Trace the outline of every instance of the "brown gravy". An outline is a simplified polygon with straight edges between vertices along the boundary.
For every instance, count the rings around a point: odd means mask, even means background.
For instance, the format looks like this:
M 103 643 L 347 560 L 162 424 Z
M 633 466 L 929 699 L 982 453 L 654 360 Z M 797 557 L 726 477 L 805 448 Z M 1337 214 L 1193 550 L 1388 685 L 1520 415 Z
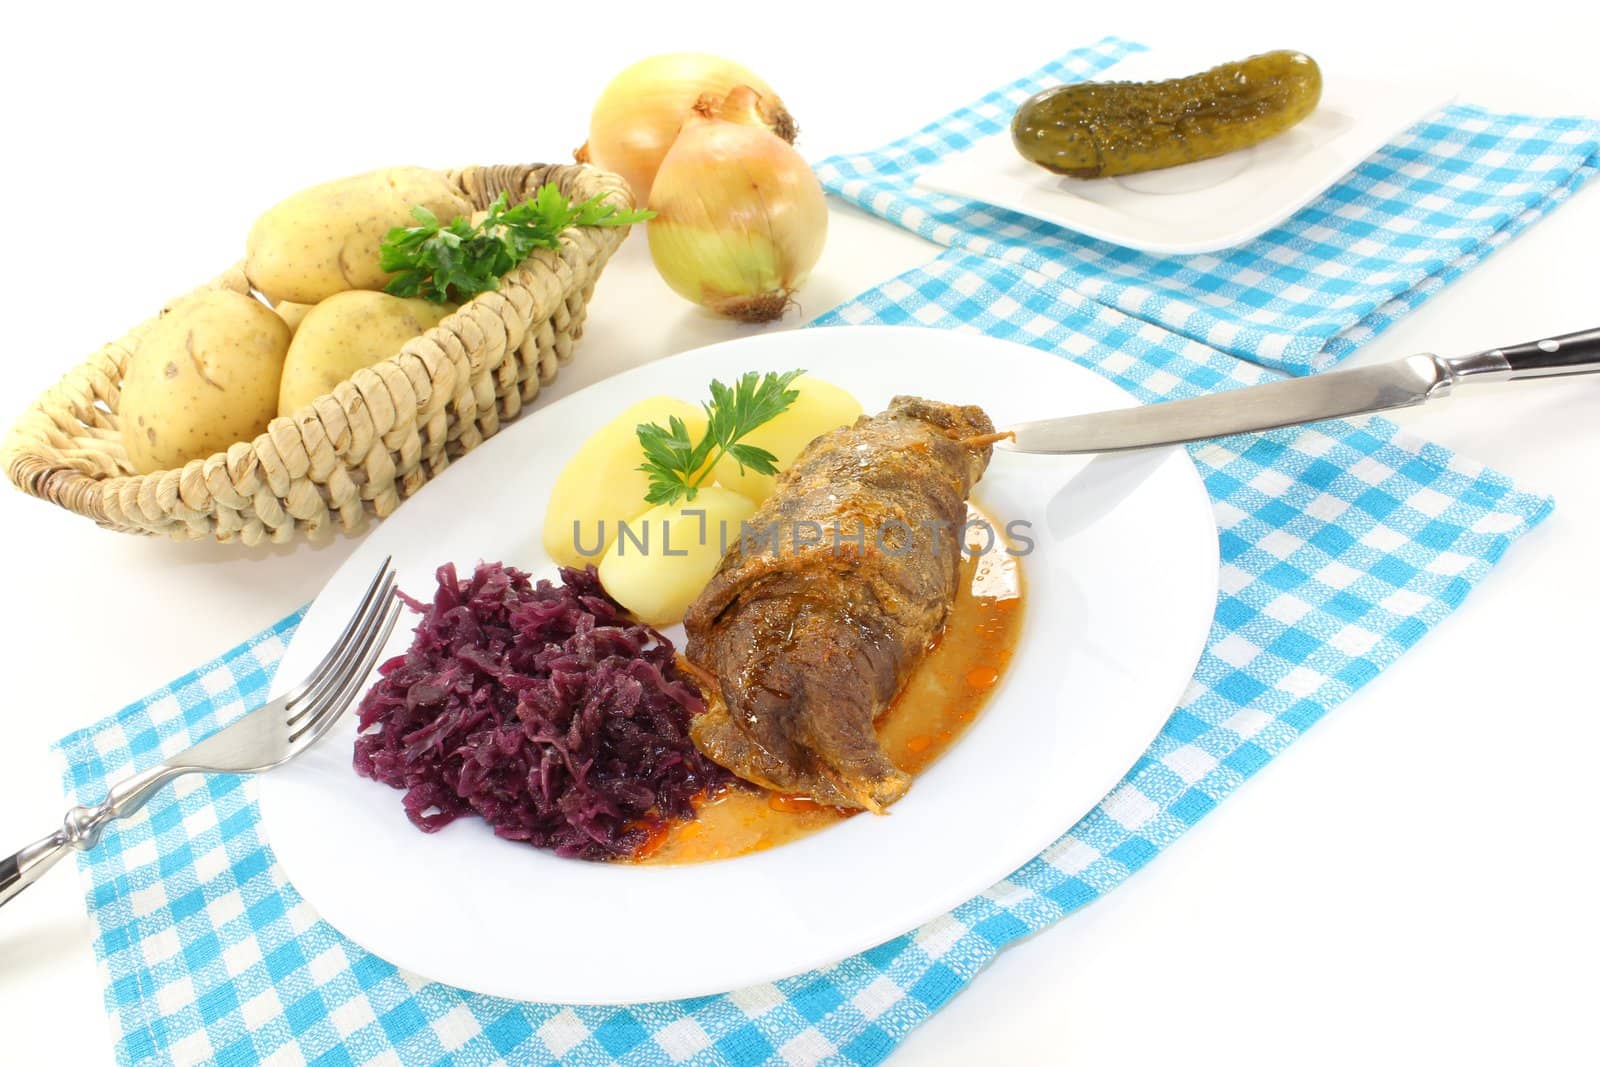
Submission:
M 997 535 L 991 552 L 963 557 L 961 585 L 944 629 L 877 725 L 881 745 L 897 767 L 914 775 L 932 763 L 971 725 L 1008 665 L 1020 631 L 1023 595 L 1019 559 L 1006 553 L 1001 527 L 970 506 L 969 519 L 988 522 Z M 682 864 L 729 858 L 768 849 L 823 829 L 859 812 L 817 805 L 806 798 L 775 794 L 739 783 L 706 797 L 698 806 L 695 819 L 674 825 L 645 847 L 633 862 L 653 864 Z M 982 549 L 984 540 L 974 531 L 973 542 Z

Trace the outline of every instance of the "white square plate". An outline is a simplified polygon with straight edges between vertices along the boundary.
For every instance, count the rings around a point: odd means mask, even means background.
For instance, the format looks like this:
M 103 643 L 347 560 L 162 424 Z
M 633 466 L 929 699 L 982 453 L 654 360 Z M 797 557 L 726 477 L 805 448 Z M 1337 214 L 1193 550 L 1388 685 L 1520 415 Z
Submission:
M 917 186 L 1013 210 L 1101 240 L 1154 253 L 1187 255 L 1242 245 L 1291 216 L 1405 129 L 1453 99 L 1454 93 L 1440 85 L 1354 79 L 1324 69 L 1323 96 L 1314 113 L 1285 133 L 1240 152 L 1168 169 L 1118 177 L 1079 179 L 1057 176 L 1023 159 L 1014 148 L 1008 128 L 924 173 Z M 1134 54 L 1109 69 L 1096 80 L 1158 80 L 1201 71 L 1223 60 L 1167 52 Z

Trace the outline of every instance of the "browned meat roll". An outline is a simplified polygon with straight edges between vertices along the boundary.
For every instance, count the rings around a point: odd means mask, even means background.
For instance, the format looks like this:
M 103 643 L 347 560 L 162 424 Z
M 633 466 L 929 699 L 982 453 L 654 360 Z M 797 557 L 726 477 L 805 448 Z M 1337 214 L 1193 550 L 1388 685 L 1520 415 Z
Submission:
M 874 725 L 940 630 L 957 592 L 966 497 L 990 461 L 990 446 L 963 440 L 992 435 L 993 425 L 981 409 L 897 396 L 886 411 L 815 439 L 778 483 L 685 618 L 688 661 L 715 681 L 706 712 L 691 723 L 692 738 L 703 753 L 748 781 L 785 793 L 805 794 L 820 803 L 879 811 L 905 793 L 911 779 L 891 763 L 878 744 Z

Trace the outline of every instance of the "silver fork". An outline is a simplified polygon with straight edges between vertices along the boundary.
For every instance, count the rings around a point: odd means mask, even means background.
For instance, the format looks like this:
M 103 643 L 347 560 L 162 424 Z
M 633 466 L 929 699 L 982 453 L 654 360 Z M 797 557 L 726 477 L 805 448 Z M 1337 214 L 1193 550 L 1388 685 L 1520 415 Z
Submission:
M 252 774 L 274 768 L 300 755 L 323 737 L 349 706 L 381 654 L 403 606 L 394 595 L 394 573 L 387 557 L 336 643 L 310 675 L 297 686 L 224 729 L 162 763 L 115 784 L 101 803 L 93 807 L 76 806 L 66 814 L 61 828 L 0 862 L 0 905 L 6 904 L 40 876 L 71 849 L 86 850 L 97 844 L 107 823 L 136 812 L 169 781 L 188 773 Z

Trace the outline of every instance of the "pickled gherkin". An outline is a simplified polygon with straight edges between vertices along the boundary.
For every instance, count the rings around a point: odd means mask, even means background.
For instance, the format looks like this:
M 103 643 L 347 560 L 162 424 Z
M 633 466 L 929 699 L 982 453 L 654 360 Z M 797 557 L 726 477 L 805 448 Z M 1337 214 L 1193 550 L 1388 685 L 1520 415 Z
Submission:
M 1049 88 L 1033 96 L 1017 110 L 1011 125 L 1014 144 L 1023 157 L 1056 173 L 1081 178 L 1123 175 L 1159 169 L 1207 159 L 1248 147 L 1287 131 L 1314 110 L 1320 98 L 1322 81 L 1317 63 L 1308 56 L 1294 51 L 1273 51 L 1182 78 L 1156 82 L 1085 82 Z

